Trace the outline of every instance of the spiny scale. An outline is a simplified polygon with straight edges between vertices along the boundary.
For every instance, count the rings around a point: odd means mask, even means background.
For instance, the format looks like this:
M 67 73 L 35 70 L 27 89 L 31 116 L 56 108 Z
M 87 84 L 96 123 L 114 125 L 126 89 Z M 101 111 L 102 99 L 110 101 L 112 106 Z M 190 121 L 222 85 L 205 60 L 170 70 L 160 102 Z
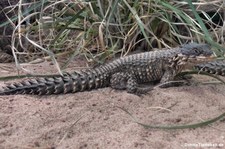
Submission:
M 200 71 L 208 72 L 209 73 L 218 75 L 225 76 L 225 60 L 216 60 L 218 61 L 214 61 L 206 63 L 196 65 L 195 68 L 196 69 Z
M 108 85 L 109 81 L 103 81 L 101 80 L 106 79 L 101 75 L 96 73 L 95 71 L 91 72 L 90 70 L 85 70 L 87 71 L 75 72 L 70 74 L 65 72 L 64 76 L 60 77 L 46 78 L 36 78 L 38 79 L 25 80 L 21 82 L 15 83 L 12 84 L 4 87 L 3 86 L 4 90 L 1 94 L 1 91 L 0 94 L 8 95 L 13 94 L 31 94 L 44 95 L 65 93 L 69 93 L 87 90 L 91 90 L 90 89 L 103 87 L 106 85 Z

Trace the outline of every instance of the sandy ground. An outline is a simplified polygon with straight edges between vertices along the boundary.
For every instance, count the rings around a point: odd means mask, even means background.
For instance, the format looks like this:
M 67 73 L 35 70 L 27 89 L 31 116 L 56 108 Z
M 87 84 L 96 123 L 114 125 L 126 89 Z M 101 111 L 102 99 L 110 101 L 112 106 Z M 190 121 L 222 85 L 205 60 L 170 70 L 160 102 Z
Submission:
M 77 148 L 81 149 L 88 148 L 110 149 L 113 148 L 140 148 L 159 149 L 202 148 L 225 148 L 225 129 L 224 120 L 221 120 L 209 126 L 192 129 L 166 130 L 152 129 L 147 129 L 135 123 L 129 115 L 117 107 L 123 108 L 127 110 L 142 123 L 154 125 L 171 125 L 190 124 L 217 117 L 225 111 L 225 85 L 211 84 L 206 85 L 200 84 L 191 86 L 175 87 L 164 89 L 156 89 L 143 96 L 138 96 L 121 91 L 117 91 L 110 88 L 106 88 L 72 94 L 44 96 L 18 95 L 4 96 L 0 96 L 0 148 L 12 149 L 16 148 L 21 149 L 39 148 L 43 149 L 52 148 L 62 149 L 66 148 L 70 149 Z M 39 73 L 54 72 L 54 67 L 48 63 L 44 63 L 25 67 Z M 1 76 L 14 75 L 16 71 L 12 69 L 13 64 L 1 64 L 0 67 Z M 213 79 L 210 78 L 197 76 L 193 80 L 202 82 Z M 72 65 L 67 71 L 75 69 Z M 0 82 L 2 87 L 6 82 Z M 80 63 L 74 63 L 76 67 Z

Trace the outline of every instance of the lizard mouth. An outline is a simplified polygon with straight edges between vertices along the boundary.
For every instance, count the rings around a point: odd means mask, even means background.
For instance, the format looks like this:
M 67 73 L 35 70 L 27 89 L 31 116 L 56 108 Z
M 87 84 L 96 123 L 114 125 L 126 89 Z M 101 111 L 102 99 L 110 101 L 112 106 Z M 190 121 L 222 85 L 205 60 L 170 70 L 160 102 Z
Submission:
M 202 56 L 204 55 L 196 56 L 195 56 L 193 60 L 194 60 L 198 63 L 199 62 L 206 62 L 214 60 L 216 57 L 213 53 L 212 55 L 208 56 Z M 191 60 L 192 60 L 192 57 L 188 58 Z
M 217 57 L 213 54 L 209 56 L 200 55 L 198 56 L 184 56 L 180 59 L 178 61 L 178 65 L 180 65 L 187 64 L 187 63 L 192 65 L 199 64 L 206 62 L 209 62 L 215 59 Z

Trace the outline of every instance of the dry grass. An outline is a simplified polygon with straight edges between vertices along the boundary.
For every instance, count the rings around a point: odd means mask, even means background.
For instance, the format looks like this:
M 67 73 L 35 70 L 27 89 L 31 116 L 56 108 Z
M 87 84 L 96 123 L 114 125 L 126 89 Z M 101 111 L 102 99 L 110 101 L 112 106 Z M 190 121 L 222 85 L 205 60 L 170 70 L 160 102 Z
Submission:
M 96 0 L 88 2 L 82 1 L 51 1 L 47 0 L 39 2 L 35 1 L 27 3 L 21 0 L 16 4 L 8 7 L 3 10 L 6 13 L 10 11 L 15 11 L 17 16 L 9 16 L 8 22 L 3 22 L 0 26 L 7 25 L 7 23 L 13 24 L 14 28 L 12 35 L 12 49 L 18 68 L 22 68 L 17 57 L 22 57 L 28 62 L 41 57 L 42 58 L 49 56 L 60 71 L 60 68 L 55 58 L 57 54 L 70 53 L 70 56 L 65 64 L 69 63 L 71 59 L 78 55 L 84 55 L 89 62 L 102 63 L 107 59 L 113 57 L 118 53 L 125 55 L 134 50 L 151 50 L 154 48 L 173 47 L 185 43 L 194 41 L 199 43 L 206 42 L 212 44 L 217 55 L 222 56 L 224 41 L 223 35 L 224 31 L 223 23 L 224 19 L 224 4 L 222 0 L 216 0 L 212 1 L 202 0 L 200 2 L 172 1 L 164 1 L 156 0 L 152 1 L 146 0 L 141 1 L 121 0 L 108 0 L 106 1 Z M 16 46 L 18 40 L 23 50 L 19 50 Z M 24 22 L 27 22 L 24 27 Z

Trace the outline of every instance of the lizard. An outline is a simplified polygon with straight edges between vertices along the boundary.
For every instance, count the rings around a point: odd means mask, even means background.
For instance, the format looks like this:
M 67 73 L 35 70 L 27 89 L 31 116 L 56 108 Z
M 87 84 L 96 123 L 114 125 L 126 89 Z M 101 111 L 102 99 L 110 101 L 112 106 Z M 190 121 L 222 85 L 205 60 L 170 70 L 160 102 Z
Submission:
M 196 70 L 205 72 L 217 75 L 224 76 L 225 76 L 225 60 L 215 60 L 217 61 L 213 61 L 205 63 L 195 65 L 194 67 Z
M 99 67 L 75 71 L 72 73 L 66 73 L 62 76 L 58 77 L 44 78 L 36 78 L 14 83 L 3 87 L 3 90 L 0 91 L 0 95 L 23 94 L 48 95 L 53 94 L 68 93 L 72 93 L 82 91 L 89 90 L 106 87 L 110 87 L 114 89 L 125 90 L 129 93 L 142 93 L 146 91 L 146 90 L 138 85 L 145 83 L 159 81 L 161 84 L 166 82 L 173 81 L 176 75 L 182 71 L 182 70 L 190 68 L 197 64 L 200 64 L 204 62 L 211 61 L 214 57 L 211 48 L 208 44 L 188 43 L 175 48 L 139 53 L 122 57 L 113 61 L 99 66 Z

